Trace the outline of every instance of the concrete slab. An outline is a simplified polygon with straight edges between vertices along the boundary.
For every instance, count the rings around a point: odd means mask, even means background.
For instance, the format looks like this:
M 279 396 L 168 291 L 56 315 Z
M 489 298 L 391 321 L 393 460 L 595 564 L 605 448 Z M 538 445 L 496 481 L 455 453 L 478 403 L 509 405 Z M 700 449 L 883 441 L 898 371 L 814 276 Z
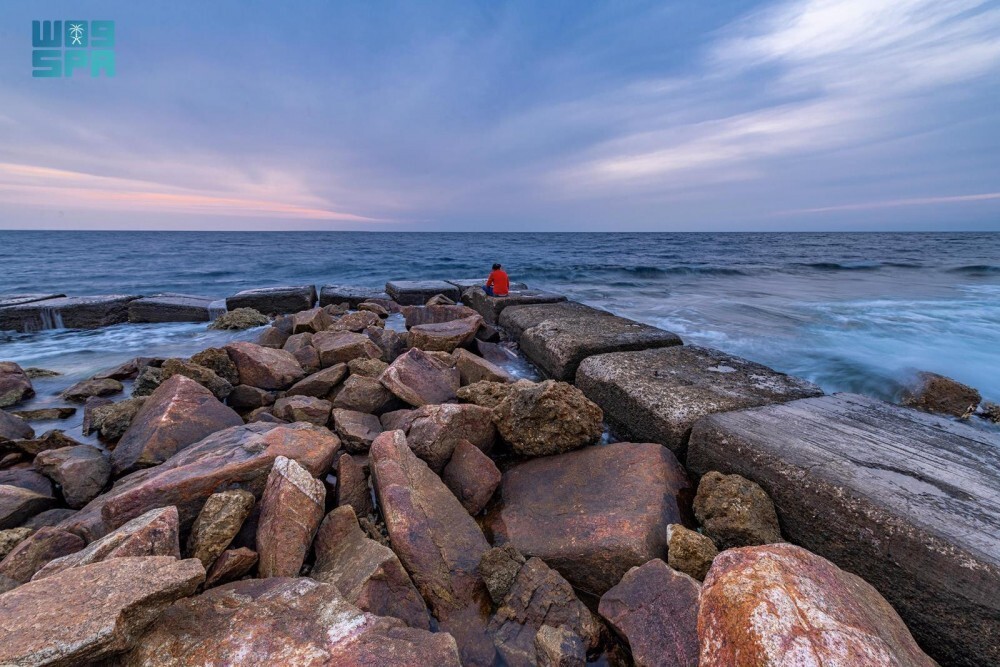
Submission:
M 527 329 L 537 325 L 546 320 L 563 318 L 571 315 L 582 314 L 613 316 L 612 313 L 585 305 L 576 301 L 564 301 L 546 304 L 526 305 L 512 305 L 503 309 L 498 319 L 498 324 L 515 340 L 519 340 L 523 332 Z
M 0 308 L 0 330 L 13 330 L 23 332 L 32 332 L 45 329 L 72 328 L 91 329 L 126 322 L 128 318 L 128 306 L 130 302 L 141 297 L 133 295 L 97 295 L 87 296 L 61 297 Z
M 303 285 L 301 286 L 282 286 L 245 290 L 227 298 L 226 303 L 228 310 L 232 310 L 242 307 L 247 307 L 255 309 L 266 315 L 293 313 L 312 308 L 316 303 L 318 296 L 314 285 Z
M 389 295 L 385 292 L 376 288 L 340 285 L 323 285 L 320 291 L 319 300 L 319 306 L 338 305 L 342 303 L 349 303 L 351 308 L 355 308 L 364 301 L 375 299 L 390 299 Z
M 65 297 L 65 294 L 7 294 L 5 295 L 0 295 L 0 308 L 41 301 L 51 299 Z
M 473 278 L 469 279 L 447 280 L 447 282 L 455 286 L 462 292 L 470 288 L 477 287 L 481 287 L 486 283 L 486 278 Z M 527 283 L 511 281 L 509 285 L 509 289 L 514 290 L 524 290 L 528 289 Z
M 683 463 L 691 427 L 700 418 L 710 414 L 822 395 L 822 389 L 808 381 L 781 373 L 762 365 L 714 349 L 691 346 L 676 346 L 635 352 L 621 352 L 591 356 L 581 363 L 576 375 L 576 386 L 604 410 L 606 419 L 636 441 L 658 442 L 670 448 Z
M 943 417 L 933 416 L 858 395 L 840 394 L 709 416 L 695 423 L 690 437 L 688 468 L 701 475 L 710 470 L 739 474 L 760 484 L 774 500 L 785 537 L 858 575 L 876 587 L 898 611 L 924 650 L 943 665 L 1000 665 L 1000 477 L 1000 437 Z
M 416 280 L 414 281 L 391 281 L 386 283 L 386 291 L 392 299 L 401 305 L 424 305 L 428 299 L 440 293 L 456 302 L 460 297 L 459 289 L 450 283 L 440 280 Z
M 134 300 L 129 305 L 128 320 L 133 323 L 190 322 L 206 322 L 211 320 L 210 306 L 215 300 L 207 297 L 176 294 L 161 294 Z
M 482 289 L 472 288 L 465 291 L 462 296 L 462 303 L 478 311 L 489 324 L 494 324 L 498 323 L 500 315 L 506 308 L 520 305 L 556 303 L 566 301 L 566 297 L 555 293 L 532 289 L 516 290 L 512 288 L 506 297 L 488 297 Z

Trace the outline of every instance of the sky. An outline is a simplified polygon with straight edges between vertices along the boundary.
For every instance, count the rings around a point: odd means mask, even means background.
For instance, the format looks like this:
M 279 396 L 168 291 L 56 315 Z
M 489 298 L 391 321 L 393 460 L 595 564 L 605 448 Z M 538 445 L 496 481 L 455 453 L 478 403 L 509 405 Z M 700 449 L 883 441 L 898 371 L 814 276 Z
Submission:
M 684 2 L 371 2 L 215 0 L 161 2 L 4 0 L 0 6 L 0 229 L 100 229 L 482 231 L 1000 230 L 1000 0 L 691 0 Z M 31 21 L 44 20 L 115 20 L 115 77 L 32 78 Z

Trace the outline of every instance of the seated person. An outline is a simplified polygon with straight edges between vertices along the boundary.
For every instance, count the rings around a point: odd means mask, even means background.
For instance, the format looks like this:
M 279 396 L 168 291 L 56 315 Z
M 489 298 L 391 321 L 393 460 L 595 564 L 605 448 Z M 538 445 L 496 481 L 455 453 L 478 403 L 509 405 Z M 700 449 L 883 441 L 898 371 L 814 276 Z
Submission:
M 507 296 L 509 292 L 509 279 L 507 274 L 502 268 L 501 264 L 495 263 L 485 285 L 484 290 L 487 295 L 500 297 Z

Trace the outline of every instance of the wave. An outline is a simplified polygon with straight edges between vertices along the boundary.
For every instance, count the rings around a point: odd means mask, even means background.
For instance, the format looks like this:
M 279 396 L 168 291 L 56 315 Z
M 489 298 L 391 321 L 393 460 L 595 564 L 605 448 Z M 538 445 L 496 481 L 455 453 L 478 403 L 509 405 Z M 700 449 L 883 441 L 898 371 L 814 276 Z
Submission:
M 1000 266 L 994 265 L 987 265 L 971 265 L 955 267 L 948 270 L 949 273 L 954 273 L 977 276 L 984 275 L 991 275 L 1000 274 Z

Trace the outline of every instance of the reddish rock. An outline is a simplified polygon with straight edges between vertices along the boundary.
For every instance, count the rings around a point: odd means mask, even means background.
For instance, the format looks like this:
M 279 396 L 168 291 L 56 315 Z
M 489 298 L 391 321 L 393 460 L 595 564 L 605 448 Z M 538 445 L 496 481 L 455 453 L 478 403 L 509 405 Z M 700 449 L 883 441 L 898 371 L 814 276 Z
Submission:
M 414 326 L 409 331 L 410 346 L 427 351 L 441 351 L 450 353 L 459 348 L 465 347 L 471 344 L 482 322 L 482 317 L 477 314 L 471 317 L 438 324 L 429 324 Z
M 238 371 L 240 384 L 251 385 L 262 389 L 275 390 L 287 388 L 304 377 L 305 373 L 297 359 L 290 353 L 283 350 L 264 347 L 246 342 L 233 342 L 225 347 Z
M 430 630 L 428 608 L 395 553 L 389 548 L 367 538 L 359 526 L 356 516 L 351 506 L 343 506 L 329 513 L 323 521 L 315 540 L 316 562 L 310 574 L 311 578 L 336 586 L 345 599 L 362 610 L 380 616 L 391 616 L 401 620 L 411 627 Z
M 88 398 L 95 397 L 103 397 L 123 391 L 123 385 L 117 380 L 107 378 L 105 379 L 91 379 L 82 381 L 75 384 L 63 391 L 61 395 L 64 399 L 73 402 L 84 403 Z
M 82 446 L 48 450 L 39 454 L 35 459 L 34 466 L 60 485 L 66 504 L 75 509 L 83 507 L 101 492 L 109 481 L 111 473 L 111 464 L 106 455 L 100 450 L 94 447 L 83 445 Z
M 257 553 L 246 547 L 227 550 L 222 552 L 208 571 L 205 583 L 205 589 L 209 588 L 236 580 L 248 574 L 257 563 L 258 559 Z
M 346 409 L 364 413 L 380 414 L 397 406 L 399 402 L 391 392 L 378 380 L 363 376 L 350 376 L 345 381 L 333 400 L 334 408 Z
M 322 366 L 329 367 L 342 363 L 346 363 L 357 358 L 379 358 L 382 354 L 381 349 L 366 336 L 360 333 L 345 331 L 325 331 L 313 336 L 313 345 L 318 351 Z
M 347 365 L 351 374 L 356 375 L 362 375 L 367 377 L 376 378 L 387 368 L 388 364 L 380 359 L 373 359 L 364 358 L 351 360 Z
M 271 411 L 273 415 L 288 422 L 297 422 L 301 421 L 311 423 L 320 426 L 325 426 L 330 418 L 332 406 L 329 401 L 313 397 L 300 395 L 281 398 L 276 401 Z
M 198 560 L 179 561 L 173 558 L 154 557 L 150 558 L 120 558 L 71 569 L 45 579 L 30 582 L 0 597 L 0 665 L 82 665 L 100 661 L 129 649 L 148 626 L 174 600 L 193 594 L 204 579 L 204 569 Z
M 305 578 L 272 578 L 264 580 L 250 579 L 214 588 L 195 598 L 179 601 L 163 613 L 133 651 L 119 660 L 124 667 L 155 665 L 162 667 L 179 667 L 191 665 L 248 665 L 248 656 L 267 656 L 263 661 L 271 663 L 280 655 L 280 664 L 302 667 L 345 666 L 432 665 L 436 667 L 460 667 L 454 639 L 445 633 L 434 633 L 407 627 L 399 619 L 380 617 L 362 612 L 345 600 L 334 586 Z
M 116 475 L 161 463 L 179 451 L 217 431 L 244 423 L 237 413 L 217 400 L 210 391 L 184 376 L 176 375 L 167 380 L 156 389 L 139 410 L 111 455 L 112 470 Z
M 584 667 L 586 663 L 586 650 L 579 636 L 565 628 L 555 628 L 547 625 L 541 627 L 536 635 L 535 642 L 538 667 Z
M 681 494 L 690 492 L 686 474 L 670 451 L 658 444 L 617 443 L 586 448 L 565 454 L 535 459 L 516 465 L 505 473 L 501 485 L 503 506 L 493 530 L 507 537 L 514 546 L 527 556 L 537 556 L 556 569 L 576 587 L 595 594 L 601 594 L 617 583 L 628 569 L 664 555 L 666 551 L 666 527 L 681 520 Z
M 326 492 L 323 483 L 313 477 L 311 473 L 294 461 L 283 456 L 275 458 L 261 501 L 261 509 L 256 542 L 259 556 L 258 571 L 261 578 L 298 575 L 324 514 Z
M 257 337 L 257 344 L 261 346 L 276 349 L 281 349 L 291 334 L 275 326 L 269 326 Z
M 662 560 L 654 559 L 627 572 L 619 583 L 601 597 L 599 611 L 630 648 L 636 667 L 652 667 L 662 665 L 682 667 L 698 667 L 699 644 L 698 635 L 698 616 L 700 585 L 693 579 L 668 567 Z
M 197 382 L 210 391 L 220 400 L 224 400 L 233 391 L 233 384 L 218 376 L 214 371 L 187 360 L 173 358 L 165 360 L 161 368 L 161 377 L 164 382 L 175 375 L 182 375 Z
M 892 665 L 896 667 L 932 667 L 938 664 L 922 652 L 895 611 L 875 589 L 857 576 L 841 570 L 828 561 L 799 547 L 784 543 L 726 550 L 717 557 L 705 581 L 698 618 L 698 632 L 701 639 L 700 667 L 742 667 L 792 664 L 803 667 L 873 665 Z
M 33 438 L 35 433 L 32 427 L 25 420 L 0 409 L 0 442 L 23 439 Z
M 515 378 L 504 369 L 465 349 L 456 349 L 452 354 L 455 361 L 455 367 L 460 371 L 461 384 L 464 386 L 483 381 L 496 382 L 514 382 Z
M 292 334 L 309 333 L 315 333 L 327 329 L 332 322 L 332 317 L 321 308 L 318 307 L 298 312 L 291 316 Z
M 383 319 L 389 317 L 389 310 L 378 303 L 372 302 L 365 302 L 358 305 L 358 310 L 361 311 L 371 312 Z
M 707 535 L 722 549 L 746 546 L 754 546 L 782 541 L 778 519 L 773 503 L 764 490 L 757 484 L 738 475 L 724 475 L 714 470 L 701 477 L 693 506 L 696 517 Z
M 315 476 L 326 475 L 340 446 L 339 439 L 328 430 L 302 423 L 289 425 L 253 423 L 220 431 L 178 453 L 159 466 L 134 473 L 119 480 L 114 487 L 64 522 L 61 526 L 92 540 L 153 508 L 174 505 L 178 508 L 182 534 L 189 529 L 208 497 L 219 490 L 241 488 L 260 498 L 275 457 L 284 456 L 295 460 Z
M 30 379 L 18 364 L 8 361 L 0 361 L 0 408 L 14 405 L 35 395 Z
M 11 449 L 26 454 L 30 459 L 42 452 L 59 448 L 81 446 L 81 443 L 65 435 L 64 431 L 57 429 L 53 429 L 44 433 L 39 437 L 29 440 L 20 440 L 12 442 L 0 447 L 0 452 L 4 449 Z
M 924 372 L 920 372 L 908 387 L 904 391 L 901 403 L 906 406 L 915 408 L 927 412 L 948 415 L 960 418 L 968 417 L 975 411 L 982 397 L 976 389 L 939 374 Z
M 299 362 L 305 372 L 309 374 L 317 372 L 321 367 L 321 361 L 318 352 L 312 344 L 312 333 L 298 333 L 290 337 L 285 343 L 283 347 L 284 350 L 291 353 Z
M 298 395 L 312 396 L 319 398 L 327 398 L 335 387 L 347 376 L 347 364 L 340 363 L 321 370 L 308 376 L 295 384 L 285 393 L 289 396 Z
M 391 363 L 406 350 L 406 341 L 404 336 L 394 330 L 374 327 L 367 327 L 364 332 L 367 337 L 380 348 L 381 352 L 380 359 L 387 363 Z
M 4 470 L 0 470 L 0 484 L 14 486 L 30 490 L 43 495 L 50 496 L 54 496 L 54 490 L 52 482 L 45 476 L 30 468 L 23 467 L 19 468 L 13 468 Z
M 244 490 L 237 489 L 212 494 L 207 500 L 192 527 L 188 540 L 188 551 L 191 557 L 199 559 L 207 569 L 230 544 L 239 532 L 244 522 L 250 514 L 255 504 L 254 495 Z
M 478 525 L 444 484 L 410 449 L 401 430 L 381 434 L 373 444 L 370 452 L 373 480 L 393 548 L 411 576 L 444 631 L 449 632 L 456 638 L 464 666 L 494 664 L 495 651 L 486 629 L 485 611 L 489 608 L 490 600 L 485 584 L 477 571 L 479 560 L 489 547 Z
M 0 529 L 12 528 L 20 525 L 38 513 L 51 508 L 56 504 L 55 498 L 47 494 L 42 494 L 32 490 L 5 484 L 0 484 Z
M 66 531 L 50 527 L 44 527 L 39 529 L 17 545 L 0 563 L 0 590 L 7 583 L 12 582 L 17 585 L 26 583 L 49 562 L 79 551 L 86 545 L 80 537 Z
M 33 530 L 47 526 L 56 526 L 76 514 L 76 511 L 68 508 L 57 508 L 55 509 L 47 510 L 36 515 L 22 525 Z
M 528 386 L 510 385 L 514 388 L 509 394 L 494 410 L 493 417 L 501 436 L 510 443 L 515 452 L 523 456 L 544 456 L 566 452 L 598 441 L 603 431 L 603 411 L 570 384 L 550 380 Z
M 496 430 L 491 420 L 491 411 L 475 405 L 443 404 L 441 405 L 427 405 L 417 409 L 410 417 L 406 434 L 408 443 L 416 455 L 426 461 L 433 470 L 440 472 L 451 458 L 454 451 L 459 442 L 467 441 L 486 453 L 490 451 L 496 438 Z
M 447 305 L 430 305 L 424 306 L 404 306 L 400 308 L 405 320 L 405 324 L 408 329 L 417 326 L 432 324 L 439 324 L 472 317 L 479 316 L 476 311 L 465 306 Z
M 273 405 L 276 399 L 276 392 L 261 389 L 247 385 L 236 385 L 228 397 L 227 400 L 228 405 L 237 410 L 252 410 Z
M 455 305 L 455 301 L 448 297 L 443 294 L 437 294 L 432 297 L 428 299 L 425 305 L 429 306 L 448 305 Z
M 689 529 L 679 524 L 671 524 L 667 530 L 668 552 L 668 565 L 673 569 L 686 574 L 699 581 L 703 581 L 718 551 L 712 539 L 695 531 Z
M 364 467 L 360 464 L 349 454 L 341 454 L 337 469 L 337 489 L 336 502 L 338 507 L 351 506 L 357 516 L 363 517 L 375 513 Z
M 460 440 L 456 446 L 450 460 L 443 470 L 442 479 L 470 514 L 475 515 L 484 509 L 501 481 L 502 475 L 493 461 L 479 448 L 465 440 Z
M 393 410 L 380 416 L 380 421 L 383 431 L 400 430 L 407 431 L 418 414 L 418 409 L 407 409 Z
M 380 382 L 396 396 L 410 405 L 417 406 L 450 402 L 456 400 L 456 392 L 460 385 L 460 374 L 457 369 L 449 367 L 424 351 L 415 348 L 408 351 L 390 364 L 380 377 Z
M 367 453 L 373 441 L 382 430 L 379 418 L 374 415 L 356 411 L 337 408 L 333 410 L 334 429 L 340 438 L 345 449 L 350 453 Z
M 484 553 L 478 565 L 477 570 L 482 577 L 493 601 L 499 605 L 504 599 L 513 586 L 514 581 L 526 560 L 522 554 L 508 542 L 500 546 L 494 547 Z
M 375 313 L 367 311 L 360 311 L 347 313 L 335 319 L 328 328 L 329 331 L 337 331 L 359 333 L 370 327 L 380 327 L 384 326 L 379 316 Z
M 170 506 L 152 510 L 128 522 L 102 538 L 92 542 L 84 548 L 81 540 L 80 546 L 71 553 L 51 561 L 36 573 L 34 579 L 40 579 L 54 575 L 64 570 L 114 558 L 157 556 L 167 556 L 180 559 L 178 513 L 176 507 Z

